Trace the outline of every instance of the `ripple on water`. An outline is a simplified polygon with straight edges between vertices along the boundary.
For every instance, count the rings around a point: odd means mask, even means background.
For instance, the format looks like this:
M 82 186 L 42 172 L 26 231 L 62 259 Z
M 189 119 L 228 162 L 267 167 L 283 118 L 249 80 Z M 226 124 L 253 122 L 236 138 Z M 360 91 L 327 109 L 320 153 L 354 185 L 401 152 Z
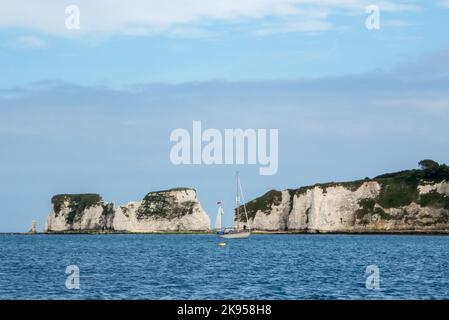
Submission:
M 93 235 L 9 236 L 3 235 L 0 239 L 0 299 L 7 299 L 449 299 L 449 237 L 442 236 L 316 235 L 257 235 L 245 240 L 228 240 L 226 247 L 217 246 L 218 238 L 209 235 Z M 377 265 L 380 269 L 380 290 L 368 290 L 365 286 L 365 270 L 368 265 Z M 80 290 L 68 290 L 65 286 L 66 277 L 65 270 L 68 265 L 77 265 L 80 269 Z

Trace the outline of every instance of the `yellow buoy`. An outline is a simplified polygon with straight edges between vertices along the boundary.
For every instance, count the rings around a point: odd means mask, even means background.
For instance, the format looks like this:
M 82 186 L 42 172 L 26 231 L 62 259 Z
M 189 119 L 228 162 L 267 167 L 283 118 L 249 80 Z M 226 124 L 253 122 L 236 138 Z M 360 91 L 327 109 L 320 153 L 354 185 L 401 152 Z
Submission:
M 217 244 L 220 246 L 224 246 L 227 244 L 223 242 L 221 242 Z

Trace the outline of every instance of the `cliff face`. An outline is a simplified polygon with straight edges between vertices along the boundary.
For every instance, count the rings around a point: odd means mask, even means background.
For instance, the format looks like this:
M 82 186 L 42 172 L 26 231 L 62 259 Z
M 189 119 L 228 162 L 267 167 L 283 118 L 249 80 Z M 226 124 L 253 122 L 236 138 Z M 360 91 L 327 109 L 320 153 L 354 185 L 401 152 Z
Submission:
M 82 231 L 101 231 L 105 230 L 133 232 L 180 231 L 205 231 L 210 230 L 210 219 L 197 200 L 195 190 L 186 188 L 148 193 L 142 201 L 132 202 L 125 206 L 116 207 L 111 203 L 106 203 L 98 194 L 62 195 L 52 197 L 52 210 L 47 219 L 45 232 Z
M 143 200 L 139 202 L 130 202 L 128 205 L 117 208 L 116 214 L 113 225 L 114 229 L 120 231 L 142 232 L 167 231 L 203 231 L 210 230 L 210 217 L 205 213 L 196 197 L 196 192 L 192 189 L 176 189 L 167 191 L 153 192 L 148 193 Z
M 47 222 L 45 228 L 45 232 L 49 231 L 53 231 L 57 232 L 61 231 L 102 230 L 111 229 L 113 217 L 114 217 L 114 206 L 110 203 L 105 203 L 99 195 L 95 194 L 79 194 L 71 195 L 67 194 L 65 195 L 57 195 L 52 198 L 52 210 L 47 219 Z
M 247 204 L 248 213 L 251 227 L 260 230 L 291 230 L 309 232 L 449 232 L 449 183 L 445 181 L 436 182 L 411 179 L 381 178 L 372 180 L 360 181 L 349 183 L 335 183 L 311 186 L 293 190 L 277 191 L 273 190 Z M 234 215 L 234 221 L 237 226 L 243 226 L 247 221 L 241 213 L 238 217 Z

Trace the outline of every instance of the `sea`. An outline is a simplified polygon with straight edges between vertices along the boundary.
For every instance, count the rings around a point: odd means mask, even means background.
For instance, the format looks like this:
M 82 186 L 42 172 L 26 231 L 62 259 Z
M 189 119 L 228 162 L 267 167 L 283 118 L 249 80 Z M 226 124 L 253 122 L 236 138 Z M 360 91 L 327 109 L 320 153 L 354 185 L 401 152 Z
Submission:
M 0 299 L 56 299 L 61 300 L 84 299 L 219 299 L 282 300 L 315 299 L 449 299 L 449 236 L 382 235 L 253 235 L 247 239 L 222 240 L 213 235 L 149 235 L 115 234 L 106 235 L 0 235 Z

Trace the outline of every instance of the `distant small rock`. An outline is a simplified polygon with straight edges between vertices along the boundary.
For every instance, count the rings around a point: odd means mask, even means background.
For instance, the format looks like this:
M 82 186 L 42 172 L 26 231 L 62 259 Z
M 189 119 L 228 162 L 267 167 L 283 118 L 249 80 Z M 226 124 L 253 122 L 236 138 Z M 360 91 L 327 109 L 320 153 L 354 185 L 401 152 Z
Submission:
M 31 227 L 29 231 L 29 233 L 37 233 L 37 224 L 35 220 L 33 220 L 32 223 Z

